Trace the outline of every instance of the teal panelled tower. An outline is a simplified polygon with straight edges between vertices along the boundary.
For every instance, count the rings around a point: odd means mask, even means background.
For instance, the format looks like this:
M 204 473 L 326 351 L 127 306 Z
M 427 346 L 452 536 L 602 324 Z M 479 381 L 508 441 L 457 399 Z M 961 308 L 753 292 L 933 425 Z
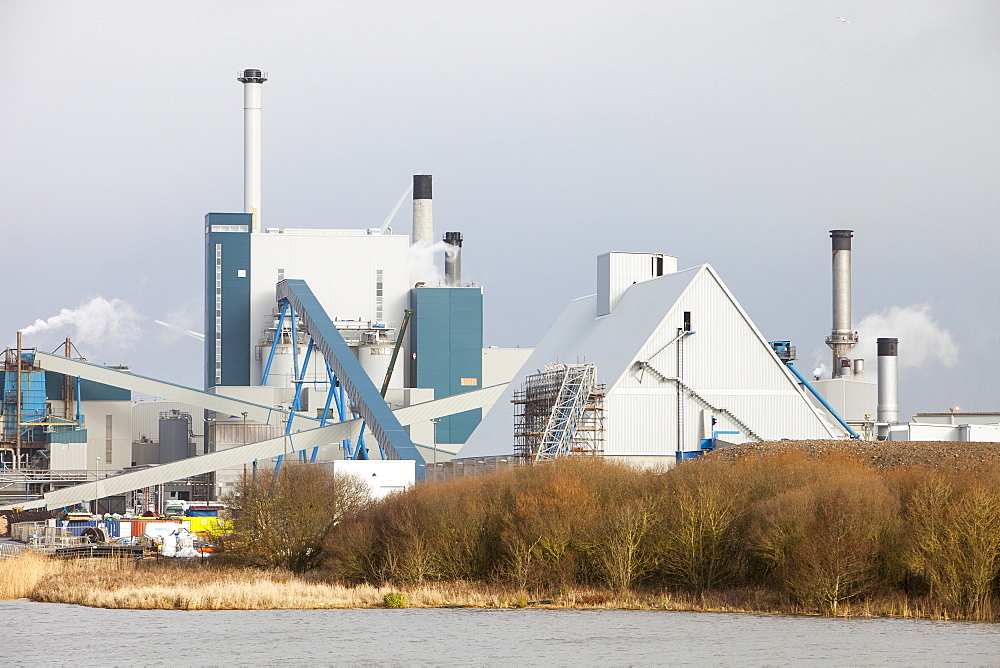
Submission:
M 206 253 L 205 258 L 205 351 L 205 389 L 217 386 L 250 386 L 250 265 L 251 213 L 208 213 L 205 220 Z
M 481 287 L 416 287 L 409 292 L 411 309 L 409 386 L 435 389 L 435 398 L 442 398 L 482 388 L 483 306 L 483 296 Z M 482 419 L 482 409 L 475 409 L 440 419 L 436 426 L 436 442 L 440 444 L 463 444 Z

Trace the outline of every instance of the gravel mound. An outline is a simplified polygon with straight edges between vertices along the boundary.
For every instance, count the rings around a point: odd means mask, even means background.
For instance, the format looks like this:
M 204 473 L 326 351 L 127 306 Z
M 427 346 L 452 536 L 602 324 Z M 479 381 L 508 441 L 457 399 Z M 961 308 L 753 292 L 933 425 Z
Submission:
M 961 470 L 993 468 L 1000 468 L 1000 442 L 912 441 L 803 440 L 748 443 L 729 446 L 704 455 L 710 457 L 736 459 L 749 456 L 774 454 L 782 452 L 799 451 L 806 453 L 808 457 L 819 457 L 829 453 L 840 452 L 849 454 L 868 461 L 874 466 L 881 469 L 919 465 L 942 469 Z

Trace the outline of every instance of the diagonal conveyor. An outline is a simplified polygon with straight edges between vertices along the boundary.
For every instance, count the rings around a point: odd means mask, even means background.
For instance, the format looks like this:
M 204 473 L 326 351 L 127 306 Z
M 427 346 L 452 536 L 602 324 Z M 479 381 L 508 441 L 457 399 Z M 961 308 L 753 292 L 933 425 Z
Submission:
M 107 385 L 187 404 L 220 413 L 237 416 L 246 411 L 247 419 L 265 424 L 277 425 L 284 422 L 288 412 L 262 405 L 198 390 L 175 384 L 70 358 L 37 352 L 35 356 L 35 364 L 42 369 Z M 296 414 L 296 418 L 318 422 L 313 418 Z
M 288 279 L 277 283 L 276 296 L 278 301 L 287 300 L 294 309 L 296 318 L 305 325 L 306 329 L 343 386 L 356 407 L 356 411 L 365 421 L 389 459 L 416 460 L 419 473 L 424 460 L 364 369 L 304 280 L 298 279 Z
M 231 448 L 226 450 L 110 477 L 105 479 L 49 492 L 41 499 L 9 506 L 0 509 L 60 508 L 91 500 L 120 494 L 226 468 L 234 468 L 258 459 L 266 459 L 321 445 L 336 443 L 345 438 L 356 438 L 362 420 L 356 420 L 308 430 L 285 436 Z M 474 409 L 489 407 L 497 400 L 505 388 L 504 384 L 410 406 L 393 412 L 394 418 L 403 426 Z

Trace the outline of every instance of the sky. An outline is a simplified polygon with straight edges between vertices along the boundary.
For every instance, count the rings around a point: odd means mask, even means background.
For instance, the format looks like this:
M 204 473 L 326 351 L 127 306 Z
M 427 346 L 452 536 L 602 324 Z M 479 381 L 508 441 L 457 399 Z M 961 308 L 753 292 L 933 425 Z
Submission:
M 712 263 L 767 339 L 792 340 L 807 371 L 830 359 L 824 340 L 831 328 L 830 229 L 854 229 L 854 321 L 863 337 L 900 336 L 900 413 L 1000 410 L 1000 5 L 994 1 L 520 2 L 66 2 L 0 0 L 0 207 L 6 306 L 0 312 L 0 338 L 12 346 L 17 330 L 64 312 L 49 328 L 26 335 L 25 344 L 54 350 L 68 334 L 91 361 L 130 364 L 137 373 L 200 387 L 203 352 L 199 341 L 153 323 L 157 319 L 202 332 L 203 214 L 242 210 L 242 88 L 235 76 L 244 68 L 264 69 L 262 219 L 267 227 L 377 227 L 415 173 L 434 174 L 435 229 L 464 232 L 463 277 L 485 286 L 485 345 L 534 346 L 570 299 L 595 292 L 596 255 L 612 250 L 676 254 L 681 268 Z M 406 205 L 392 224 L 397 232 L 410 231 Z

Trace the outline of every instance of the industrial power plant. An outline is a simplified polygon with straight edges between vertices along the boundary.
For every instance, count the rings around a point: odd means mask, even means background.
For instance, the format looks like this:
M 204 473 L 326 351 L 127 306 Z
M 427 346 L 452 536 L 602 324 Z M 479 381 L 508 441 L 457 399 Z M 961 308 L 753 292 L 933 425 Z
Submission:
M 413 175 L 411 234 L 392 229 L 393 212 L 380 228 L 300 229 L 267 218 L 261 199 L 262 93 L 268 73 L 248 68 L 237 75 L 244 92 L 244 204 L 242 212 L 208 212 L 204 219 L 204 332 L 204 376 L 203 388 L 190 388 L 87 361 L 70 338 L 56 355 L 27 346 L 18 331 L 16 346 L 4 351 L 0 499 L 5 509 L 80 510 L 127 515 L 161 511 L 177 503 L 211 504 L 227 497 L 243 474 L 276 475 L 282 467 L 308 461 L 363 476 L 377 497 L 412 485 L 571 456 L 604 457 L 639 467 L 668 468 L 734 443 L 809 439 L 1000 441 L 1000 413 L 927 413 L 902 422 L 899 414 L 897 361 L 907 354 L 905 340 L 878 338 L 876 360 L 854 356 L 859 339 L 852 320 L 851 258 L 854 230 L 831 229 L 832 273 L 831 378 L 798 370 L 795 341 L 768 341 L 712 265 L 688 266 L 680 258 L 647 249 L 635 253 L 610 250 L 596 258 L 594 291 L 570 302 L 535 347 L 483 347 L 483 287 L 462 279 L 463 233 L 434 229 L 432 174 Z M 439 281 L 411 283 L 409 269 L 414 249 L 445 256 Z

